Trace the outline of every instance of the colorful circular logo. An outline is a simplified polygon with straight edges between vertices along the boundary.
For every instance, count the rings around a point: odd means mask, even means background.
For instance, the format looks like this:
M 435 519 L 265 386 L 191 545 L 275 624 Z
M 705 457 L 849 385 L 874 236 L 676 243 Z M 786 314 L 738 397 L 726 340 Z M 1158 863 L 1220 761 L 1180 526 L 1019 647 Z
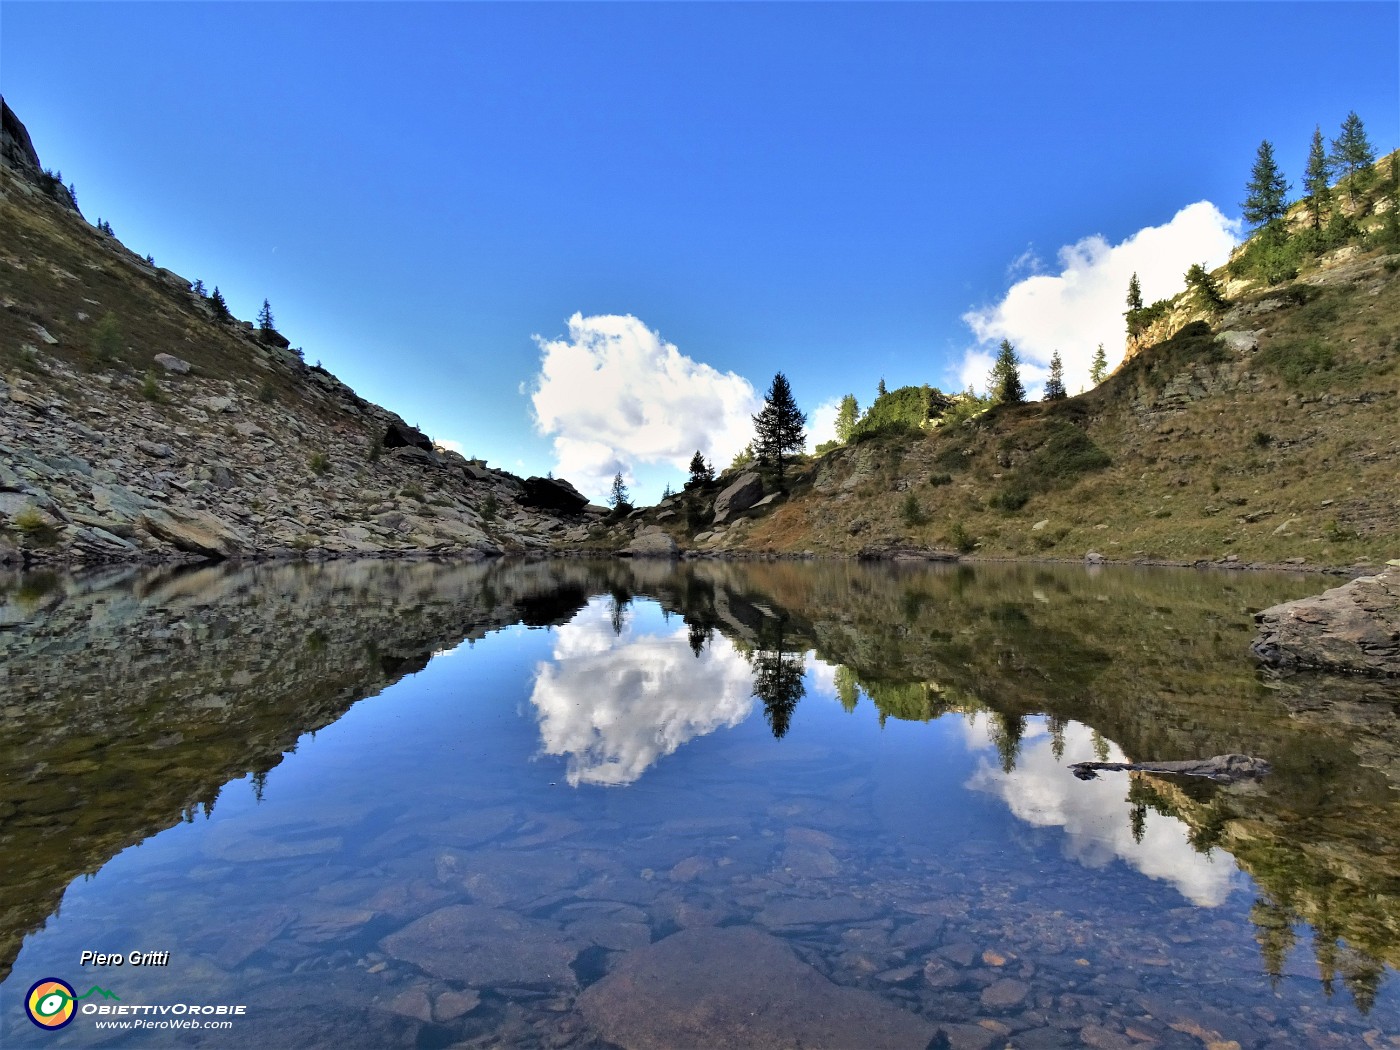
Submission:
M 47 978 L 35 983 L 30 989 L 26 998 L 26 1012 L 32 1022 L 41 1028 L 54 1030 L 64 1027 L 72 1021 L 76 1011 L 74 989 L 66 982 L 59 979 Z

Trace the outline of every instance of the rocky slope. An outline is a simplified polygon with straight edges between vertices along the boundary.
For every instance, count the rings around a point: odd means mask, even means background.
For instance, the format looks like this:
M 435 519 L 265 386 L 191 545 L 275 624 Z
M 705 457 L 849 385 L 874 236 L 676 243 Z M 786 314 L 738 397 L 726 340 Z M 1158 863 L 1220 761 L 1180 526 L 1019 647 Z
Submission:
M 543 479 L 524 480 L 440 449 L 391 411 L 369 403 L 320 366 L 308 366 L 280 334 L 224 318 L 179 275 L 153 265 L 83 219 L 67 190 L 43 173 L 24 127 L 6 106 L 0 165 L 0 474 L 0 563 L 91 562 L 145 558 L 438 553 L 481 555 L 545 548 L 567 519 L 580 520 L 586 501 L 566 486 Z

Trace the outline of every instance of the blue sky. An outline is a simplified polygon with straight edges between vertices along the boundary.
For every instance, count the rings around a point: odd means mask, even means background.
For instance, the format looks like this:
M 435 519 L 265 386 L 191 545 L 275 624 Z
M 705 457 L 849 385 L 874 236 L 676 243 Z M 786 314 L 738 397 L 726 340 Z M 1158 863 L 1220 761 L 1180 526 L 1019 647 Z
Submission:
M 520 474 L 556 470 L 599 498 L 615 468 L 650 502 L 698 445 L 722 467 L 746 438 L 746 415 L 780 369 L 818 424 L 846 391 L 867 405 L 879 379 L 959 389 L 986 371 L 981 353 L 1005 335 L 1021 348 L 1033 383 L 1053 343 L 1069 364 L 1072 390 L 1098 339 L 1119 356 L 1124 267 L 1142 268 L 1148 299 L 1175 293 L 1190 261 L 1223 262 L 1256 146 L 1267 137 L 1296 186 L 1315 123 L 1330 137 L 1353 108 L 1382 153 L 1400 139 L 1400 6 L 1393 3 L 537 4 L 52 4 L 6 0 L 0 7 L 0 89 L 28 127 L 43 161 L 74 183 L 88 219 L 106 218 L 129 247 L 224 292 L 236 313 L 251 320 L 265 295 L 287 337 L 354 387 L 442 440 Z

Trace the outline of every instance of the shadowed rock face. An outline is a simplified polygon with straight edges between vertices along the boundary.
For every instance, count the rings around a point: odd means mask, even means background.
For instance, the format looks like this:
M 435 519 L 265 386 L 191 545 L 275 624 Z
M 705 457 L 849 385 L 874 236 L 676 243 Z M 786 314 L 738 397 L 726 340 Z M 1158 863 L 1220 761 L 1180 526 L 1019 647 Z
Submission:
M 573 514 L 580 513 L 589 501 L 568 482 L 562 479 L 532 477 L 524 480 L 524 504 L 540 509 Z
M 1327 671 L 1400 677 L 1400 570 L 1391 570 L 1374 576 L 1362 577 L 1313 597 L 1274 606 L 1256 615 L 1260 633 L 1251 649 L 1259 659 L 1270 666 L 1284 668 L 1309 668 Z

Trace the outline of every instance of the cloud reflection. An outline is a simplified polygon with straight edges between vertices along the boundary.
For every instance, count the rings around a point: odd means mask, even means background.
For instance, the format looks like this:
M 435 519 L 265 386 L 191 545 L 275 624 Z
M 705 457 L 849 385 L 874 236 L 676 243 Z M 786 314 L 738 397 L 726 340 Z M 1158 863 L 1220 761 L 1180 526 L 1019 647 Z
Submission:
M 1240 878 L 1234 859 L 1220 850 L 1207 857 L 1190 846 L 1186 824 L 1153 812 L 1148 816 L 1141 843 L 1134 840 L 1130 819 L 1126 775 L 1109 774 L 1092 781 L 1078 781 L 1067 768 L 1071 763 L 1097 760 L 1092 730 L 1079 723 L 1067 723 L 1064 732 L 1064 755 L 1057 761 L 1043 720 L 1030 720 L 1014 770 L 1008 774 L 984 756 L 966 786 L 1002 798 L 1016 817 L 1036 826 L 1064 828 L 1064 855 L 1089 868 L 1102 868 L 1118 857 L 1148 877 L 1172 883 L 1182 895 L 1198 906 L 1215 907 L 1224 903 Z M 980 713 L 966 720 L 965 740 L 973 750 L 994 750 L 995 746 L 988 715 Z M 1110 744 L 1106 761 L 1126 761 L 1120 749 Z
M 668 633 L 648 633 L 637 628 L 635 615 L 625 620 L 620 634 L 615 634 L 611 609 L 605 599 L 595 599 L 568 624 L 557 628 L 552 661 L 540 663 L 531 697 L 539 722 L 543 753 L 568 757 L 567 780 L 572 787 L 582 784 L 621 786 L 634 782 L 663 755 L 671 754 L 684 743 L 724 727 L 735 727 L 753 712 L 752 673 L 748 664 L 726 639 L 716 634 L 697 658 L 684 625 Z

